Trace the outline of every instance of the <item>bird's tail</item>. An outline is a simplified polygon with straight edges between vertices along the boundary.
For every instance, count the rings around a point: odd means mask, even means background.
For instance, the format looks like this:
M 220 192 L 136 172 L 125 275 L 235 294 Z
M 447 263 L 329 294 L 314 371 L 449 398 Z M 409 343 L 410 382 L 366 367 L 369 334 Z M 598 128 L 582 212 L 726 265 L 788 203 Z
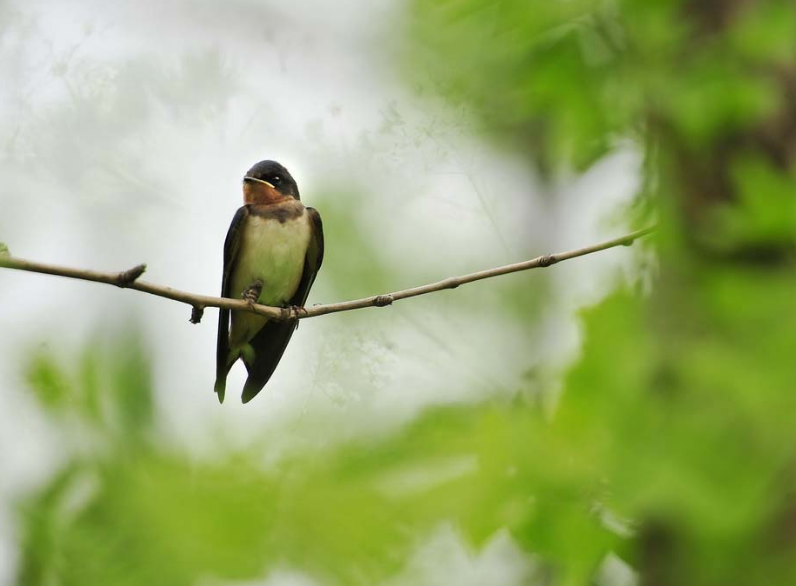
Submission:
M 215 381 L 214 390 L 218 397 L 219 402 L 223 403 L 225 395 L 226 379 L 226 374 L 220 377 Z
M 270 321 L 257 333 L 250 343 L 253 353 L 252 360 L 243 359 L 249 372 L 242 394 L 242 402 L 246 403 L 255 397 L 268 381 L 276 368 L 295 329 L 297 321 L 293 320 L 284 322 Z
M 223 403 L 225 396 L 226 380 L 229 372 L 232 366 L 239 357 L 243 357 L 245 363 L 247 356 L 241 349 L 237 350 L 230 350 L 226 363 L 226 368 L 217 372 L 217 377 L 214 386 L 214 390 L 218 397 L 220 403 Z

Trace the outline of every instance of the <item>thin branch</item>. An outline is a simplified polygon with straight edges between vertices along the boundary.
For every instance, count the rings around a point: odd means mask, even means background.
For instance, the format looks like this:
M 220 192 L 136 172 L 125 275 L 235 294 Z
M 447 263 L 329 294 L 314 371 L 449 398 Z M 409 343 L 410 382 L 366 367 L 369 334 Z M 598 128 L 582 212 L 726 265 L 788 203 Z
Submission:
M 540 256 L 530 260 L 445 279 L 437 282 L 399 291 L 336 303 L 317 305 L 306 308 L 280 308 L 251 303 L 247 301 L 194 294 L 144 281 L 138 280 L 145 270 L 147 265 L 139 265 L 123 272 L 110 273 L 51 265 L 0 255 L 0 267 L 60 276 L 114 285 L 123 288 L 128 288 L 188 304 L 193 307 L 191 322 L 198 323 L 206 307 L 212 307 L 251 312 L 279 321 L 310 318 L 328 314 L 371 307 L 384 307 L 400 300 L 447 289 L 452 289 L 468 283 L 512 273 L 550 266 L 559 262 L 620 246 L 629 246 L 636 240 L 653 232 L 656 228 L 648 227 L 608 241 L 575 250 Z

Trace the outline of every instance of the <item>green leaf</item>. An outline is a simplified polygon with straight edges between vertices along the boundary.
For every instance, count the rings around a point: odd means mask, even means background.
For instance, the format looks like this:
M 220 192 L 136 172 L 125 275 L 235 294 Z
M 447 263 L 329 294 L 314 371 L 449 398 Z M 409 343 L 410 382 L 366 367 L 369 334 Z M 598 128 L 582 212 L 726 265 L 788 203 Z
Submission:
M 46 409 L 52 411 L 58 411 L 68 408 L 68 399 L 73 396 L 74 392 L 67 375 L 49 352 L 43 351 L 34 355 L 27 367 L 27 381 L 35 396 Z

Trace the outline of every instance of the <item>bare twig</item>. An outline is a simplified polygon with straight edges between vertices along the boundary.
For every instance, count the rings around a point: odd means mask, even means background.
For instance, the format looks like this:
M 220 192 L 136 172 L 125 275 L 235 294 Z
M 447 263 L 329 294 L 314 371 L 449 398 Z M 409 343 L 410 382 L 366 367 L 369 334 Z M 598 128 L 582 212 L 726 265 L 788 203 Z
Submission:
M 307 318 L 370 307 L 384 307 L 400 300 L 456 287 L 476 281 L 536 268 L 547 267 L 562 261 L 586 255 L 619 246 L 630 245 L 636 240 L 655 231 L 653 226 L 601 243 L 570 251 L 540 256 L 530 260 L 445 279 L 437 282 L 399 291 L 336 303 L 317 305 L 306 308 L 280 308 L 251 303 L 246 300 L 215 297 L 195 294 L 138 280 L 147 267 L 142 264 L 122 273 L 110 273 L 51 265 L 0 255 L 0 267 L 54 275 L 108 284 L 140 291 L 191 305 L 193 309 L 191 323 L 199 323 L 205 307 L 212 307 L 251 312 L 279 321 Z

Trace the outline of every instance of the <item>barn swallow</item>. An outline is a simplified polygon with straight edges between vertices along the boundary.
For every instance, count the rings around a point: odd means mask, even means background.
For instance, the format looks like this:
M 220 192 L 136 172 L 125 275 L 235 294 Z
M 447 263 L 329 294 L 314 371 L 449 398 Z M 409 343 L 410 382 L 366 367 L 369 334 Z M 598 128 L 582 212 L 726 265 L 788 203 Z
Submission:
M 224 261 L 221 296 L 229 298 L 244 298 L 252 302 L 278 307 L 303 306 L 322 262 L 324 247 L 321 217 L 316 210 L 301 203 L 297 184 L 286 168 L 274 161 L 266 160 L 254 165 L 243 178 L 243 206 L 237 210 L 227 234 L 224 247 Z M 241 395 L 245 404 L 258 394 L 273 374 L 297 325 L 297 320 L 275 321 L 251 312 L 233 310 L 221 309 L 219 313 L 215 391 L 220 402 L 224 400 L 227 374 L 239 357 L 247 368 L 248 376 Z

